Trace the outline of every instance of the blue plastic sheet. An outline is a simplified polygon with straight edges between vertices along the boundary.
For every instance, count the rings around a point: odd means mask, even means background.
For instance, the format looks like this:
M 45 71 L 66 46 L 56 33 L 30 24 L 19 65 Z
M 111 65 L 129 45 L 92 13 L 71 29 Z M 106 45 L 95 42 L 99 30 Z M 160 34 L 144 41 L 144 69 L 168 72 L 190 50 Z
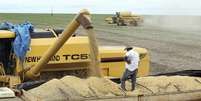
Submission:
M 33 33 L 34 28 L 32 24 L 28 22 L 26 22 L 22 24 L 17 24 L 15 25 L 11 23 L 5 22 L 0 25 L 0 29 L 9 30 L 13 32 L 15 32 L 16 36 L 16 37 L 13 44 L 14 52 L 16 55 L 20 60 L 22 62 L 24 61 L 26 54 L 29 49 L 31 39 L 30 34 L 32 31 Z

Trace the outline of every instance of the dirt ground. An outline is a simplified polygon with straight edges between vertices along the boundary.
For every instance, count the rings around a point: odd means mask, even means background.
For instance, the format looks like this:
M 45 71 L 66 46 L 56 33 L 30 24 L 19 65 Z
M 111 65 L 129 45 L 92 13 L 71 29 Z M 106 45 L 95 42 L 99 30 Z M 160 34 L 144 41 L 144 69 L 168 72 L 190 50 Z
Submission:
M 149 52 L 151 57 L 151 74 L 161 73 L 168 72 L 184 70 L 195 69 L 200 69 L 201 65 L 201 52 L 200 54 L 201 48 L 201 17 L 197 16 L 144 16 L 144 23 L 137 27 L 129 26 L 124 26 L 118 27 L 120 26 L 106 24 L 105 22 L 94 23 L 97 35 L 98 41 L 100 45 L 128 45 L 147 48 Z

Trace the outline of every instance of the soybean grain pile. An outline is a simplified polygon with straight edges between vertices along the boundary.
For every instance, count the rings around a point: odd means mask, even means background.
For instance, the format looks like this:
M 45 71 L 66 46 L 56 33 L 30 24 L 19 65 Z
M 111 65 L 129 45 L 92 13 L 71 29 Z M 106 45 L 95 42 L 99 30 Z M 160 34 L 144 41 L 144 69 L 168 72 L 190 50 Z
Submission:
M 87 79 L 82 79 L 72 76 L 66 76 L 60 79 L 53 79 L 46 83 L 38 87 L 28 91 L 28 92 L 32 94 L 36 97 L 45 101 L 62 101 L 67 99 L 72 100 L 87 98 L 100 97 L 106 97 L 123 96 L 124 94 L 121 90 L 118 85 L 107 79 L 101 78 L 91 77 Z
M 155 94 L 171 92 L 182 92 L 194 90 L 201 90 L 201 78 L 197 77 L 181 76 L 161 76 L 153 77 L 155 76 L 150 76 L 148 77 L 141 77 L 137 79 L 137 84 L 136 89 L 134 92 L 128 93 L 132 95 L 132 94 L 136 95 L 143 94 Z M 131 85 L 128 84 L 131 84 L 127 82 L 127 89 L 131 89 Z M 187 82 L 189 83 L 186 83 Z
M 106 97 L 127 96 L 135 96 L 139 95 L 156 94 L 160 94 L 174 92 L 179 92 L 193 90 L 200 90 L 201 88 L 201 78 L 182 76 L 174 76 L 166 77 L 168 76 L 150 77 L 142 77 L 137 79 L 137 83 L 136 90 L 132 92 L 126 92 L 121 90 L 118 85 L 107 79 L 101 78 L 91 77 L 86 79 L 82 79 L 75 77 L 71 76 L 67 76 L 60 79 L 53 79 L 46 83 L 38 87 L 28 91 L 32 96 L 38 99 L 40 99 L 44 101 L 65 101 L 76 100 L 80 100 L 88 98 L 99 98 Z M 130 87 L 129 82 L 127 82 L 127 88 L 129 91 Z M 188 81 L 188 83 L 185 82 Z
M 200 54 L 201 46 L 201 16 L 144 16 L 144 23 L 141 25 L 136 27 L 130 26 L 122 26 L 110 25 L 104 22 L 104 18 L 111 15 L 104 15 L 98 14 L 100 15 L 93 15 L 93 22 L 95 30 L 97 34 L 98 41 L 100 45 L 128 45 L 142 47 L 147 48 L 151 56 L 151 72 L 152 74 L 177 71 L 189 69 L 200 69 L 201 65 L 201 58 Z M 71 14 L 55 14 L 52 16 L 49 14 L 0 14 L 0 21 L 9 21 L 15 23 L 20 23 L 26 20 L 30 21 L 34 24 L 36 28 L 40 28 L 41 29 L 47 26 L 51 26 L 55 28 L 64 28 L 69 21 L 75 16 Z M 84 33 L 81 27 L 78 32 Z

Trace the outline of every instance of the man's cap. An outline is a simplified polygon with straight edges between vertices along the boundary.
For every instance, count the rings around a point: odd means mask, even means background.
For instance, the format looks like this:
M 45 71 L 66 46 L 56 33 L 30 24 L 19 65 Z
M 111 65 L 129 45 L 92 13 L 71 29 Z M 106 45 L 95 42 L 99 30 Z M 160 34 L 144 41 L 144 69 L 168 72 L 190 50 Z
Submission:
M 132 50 L 133 48 L 134 47 L 128 46 L 123 50 Z

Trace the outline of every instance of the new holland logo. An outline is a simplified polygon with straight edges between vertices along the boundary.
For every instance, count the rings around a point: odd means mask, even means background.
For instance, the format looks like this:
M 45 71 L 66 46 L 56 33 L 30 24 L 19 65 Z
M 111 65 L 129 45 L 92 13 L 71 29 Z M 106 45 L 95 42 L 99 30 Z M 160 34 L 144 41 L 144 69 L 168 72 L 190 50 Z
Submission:
M 56 55 L 51 58 L 50 61 L 60 61 L 62 59 L 63 60 L 67 60 L 65 61 L 70 60 L 85 60 L 89 59 L 89 54 L 65 54 L 61 56 L 60 55 Z M 30 57 L 26 57 L 25 60 L 26 63 L 33 62 L 38 62 L 41 58 L 41 56 L 28 56 Z

